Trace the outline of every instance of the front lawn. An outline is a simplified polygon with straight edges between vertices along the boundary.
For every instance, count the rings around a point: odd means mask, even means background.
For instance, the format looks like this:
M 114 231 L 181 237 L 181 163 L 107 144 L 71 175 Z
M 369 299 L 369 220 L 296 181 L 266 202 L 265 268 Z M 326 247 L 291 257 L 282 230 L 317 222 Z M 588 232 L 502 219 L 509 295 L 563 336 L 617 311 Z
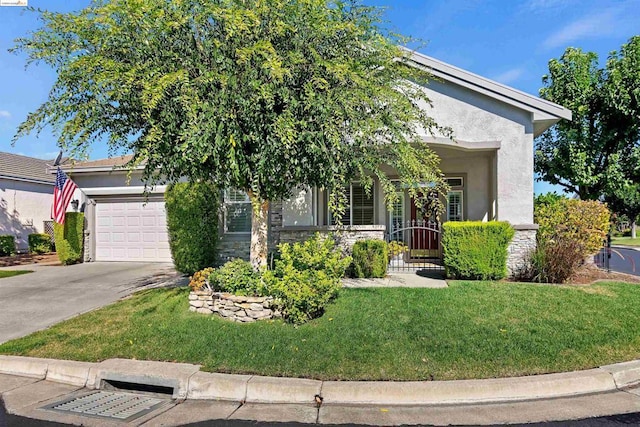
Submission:
M 30 273 L 33 271 L 25 270 L 0 270 L 0 278 L 4 278 L 11 277 L 24 274 Z
M 126 300 L 64 322 L 44 331 L 0 345 L 0 353 L 92 361 L 116 357 L 198 363 L 209 371 L 346 380 L 440 380 L 513 376 L 583 369 L 640 357 L 640 286 L 621 283 L 600 283 L 589 286 L 568 286 L 458 281 L 443 289 L 345 289 L 323 317 L 296 328 L 280 321 L 238 324 L 186 311 L 188 288 L 159 289 L 144 291 Z
M 640 238 L 637 238 L 633 239 L 630 237 L 614 237 L 611 239 L 612 245 L 637 246 L 640 246 Z

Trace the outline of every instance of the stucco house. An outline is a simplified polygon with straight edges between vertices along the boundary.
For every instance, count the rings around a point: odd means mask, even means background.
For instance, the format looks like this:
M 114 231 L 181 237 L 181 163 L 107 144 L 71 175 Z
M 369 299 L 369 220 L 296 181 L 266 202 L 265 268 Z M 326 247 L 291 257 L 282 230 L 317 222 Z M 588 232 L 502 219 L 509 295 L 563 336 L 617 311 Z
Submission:
M 0 234 L 15 235 L 18 252 L 27 251 L 28 247 L 28 235 L 32 233 L 45 233 L 44 223 L 51 220 L 51 206 L 53 198 L 53 190 L 56 178 L 47 171 L 53 160 L 44 160 L 0 151 Z
M 434 106 L 428 112 L 439 124 L 453 128 L 454 139 L 424 134 L 423 140 L 441 157 L 441 168 L 452 189 L 445 199 L 446 209 L 443 221 L 478 220 L 484 221 L 501 220 L 510 222 L 517 232 L 511 245 L 509 263 L 511 268 L 521 259 L 524 251 L 535 244 L 536 227 L 533 223 L 533 138 L 560 120 L 571 120 L 571 112 L 565 108 L 415 52 L 412 57 L 412 64 L 429 70 L 437 78 L 424 88 Z M 125 184 L 127 172 L 113 168 L 126 162 L 126 157 L 80 163 L 65 168 L 79 186 L 78 196 L 88 217 L 86 260 L 170 261 L 162 197 L 165 187 L 159 186 L 153 189 L 148 204 L 143 203 L 140 173 L 134 173 L 129 185 Z M 353 182 L 348 190 L 350 204 L 343 222 L 347 241 L 367 237 L 391 238 L 399 224 L 424 220 L 408 196 L 406 189 L 398 188 L 400 200 L 391 213 L 385 208 L 381 188 L 374 184 L 373 195 L 367 196 L 359 183 Z M 332 219 L 327 207 L 327 194 L 318 188 L 297 189 L 293 198 L 272 204 L 270 214 L 271 242 L 293 241 L 313 233 L 332 229 Z M 228 189 L 224 194 L 221 234 L 221 257 L 248 257 L 250 233 L 250 205 L 245 193 Z M 435 245 L 419 247 L 423 255 Z M 417 240 L 415 233 L 402 241 Z M 396 171 L 388 169 L 387 173 L 392 179 Z

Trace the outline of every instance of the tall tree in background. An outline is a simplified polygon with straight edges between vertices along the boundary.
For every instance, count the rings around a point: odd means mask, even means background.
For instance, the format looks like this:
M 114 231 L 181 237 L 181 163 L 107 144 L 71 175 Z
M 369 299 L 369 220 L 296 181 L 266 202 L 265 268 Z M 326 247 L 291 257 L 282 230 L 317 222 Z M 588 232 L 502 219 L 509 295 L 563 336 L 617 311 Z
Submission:
M 544 87 L 539 91 L 542 97 L 571 109 L 573 113 L 573 121 L 562 121 L 552 127 L 536 140 L 535 169 L 540 179 L 562 186 L 566 192 L 575 193 L 582 199 L 616 199 L 616 207 L 627 198 L 622 194 L 632 194 L 631 186 L 638 182 L 639 177 L 637 168 L 640 121 L 640 36 L 635 36 L 617 52 L 612 52 L 604 68 L 599 67 L 597 54 L 569 47 L 562 56 L 549 62 L 549 74 L 543 77 Z
M 625 147 L 619 157 L 620 166 L 618 175 L 615 170 L 610 174 L 605 198 L 614 211 L 627 216 L 632 221 L 631 230 L 632 238 L 636 238 L 636 225 L 640 211 L 640 36 L 635 36 L 622 46 L 620 50 L 611 53 L 606 65 L 607 75 L 607 107 L 612 111 L 617 112 L 618 136 L 626 141 Z
M 549 63 L 549 74 L 543 77 L 544 86 L 540 91 L 541 97 L 564 106 L 572 111 L 573 115 L 571 122 L 564 120 L 551 127 L 536 140 L 535 169 L 541 179 L 561 186 L 566 192 L 578 194 L 581 199 L 596 199 L 602 196 L 606 187 L 607 174 L 612 165 L 612 155 L 618 152 L 623 144 L 612 130 L 605 107 L 604 84 L 606 75 L 598 66 L 597 54 L 569 47 L 559 59 L 552 59 Z
M 251 259 L 256 269 L 265 264 L 267 249 L 267 214 L 270 201 L 288 197 L 295 186 L 315 186 L 330 190 L 330 207 L 338 219 L 345 210 L 344 186 L 357 177 L 370 191 L 374 176 L 380 180 L 389 207 L 397 196 L 393 185 L 380 168 L 381 163 L 396 167 L 405 186 L 419 199 L 428 190 L 419 182 L 435 182 L 437 190 L 444 188 L 436 155 L 420 142 L 418 132 L 441 131 L 422 107 L 430 103 L 420 85 L 427 82 L 428 72 L 406 65 L 410 53 L 399 46 L 406 40 L 389 36 L 382 28 L 378 10 L 353 0 L 97 0 L 79 13 L 41 13 L 42 28 L 17 41 L 15 50 L 26 52 L 30 62 L 44 61 L 59 73 L 47 101 L 28 117 L 18 130 L 16 138 L 50 125 L 59 132 L 59 145 L 75 157 L 83 156 L 94 141 L 106 140 L 113 152 L 124 151 L 134 153 L 129 166 L 143 164 L 146 183 L 174 182 L 183 177 L 210 181 L 223 188 L 235 188 L 247 191 L 253 206 L 251 246 Z

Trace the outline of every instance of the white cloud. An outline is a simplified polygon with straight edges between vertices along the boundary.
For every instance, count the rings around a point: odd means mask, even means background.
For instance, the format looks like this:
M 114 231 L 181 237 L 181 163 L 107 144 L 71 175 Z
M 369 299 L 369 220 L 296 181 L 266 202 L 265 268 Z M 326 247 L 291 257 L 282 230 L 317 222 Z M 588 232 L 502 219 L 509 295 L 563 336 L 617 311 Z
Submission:
M 11 113 L 9 111 L 5 110 L 0 110 L 0 118 L 4 118 L 8 119 L 12 117 Z
M 635 16 L 632 10 L 632 6 L 638 3 L 634 2 L 621 3 L 619 7 L 605 8 L 600 8 L 567 25 L 549 36 L 542 44 L 543 49 L 554 49 L 560 47 L 564 48 L 579 40 L 588 39 L 595 39 L 614 36 L 625 33 L 637 24 Z
M 516 81 L 521 77 L 522 77 L 525 72 L 525 68 L 517 67 L 519 68 L 514 68 L 503 72 L 497 75 L 492 76 L 491 79 L 504 84 L 511 84 Z

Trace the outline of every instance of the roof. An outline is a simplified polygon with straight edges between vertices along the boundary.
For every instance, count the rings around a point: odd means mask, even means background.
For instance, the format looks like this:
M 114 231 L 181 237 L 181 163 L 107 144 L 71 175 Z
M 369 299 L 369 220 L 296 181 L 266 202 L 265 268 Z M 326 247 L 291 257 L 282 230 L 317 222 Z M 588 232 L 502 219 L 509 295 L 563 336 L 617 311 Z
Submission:
M 48 169 L 52 166 L 55 160 L 44 160 L 26 156 L 4 152 L 0 152 L 0 178 L 10 179 L 50 184 L 55 184 L 55 177 L 48 173 Z
M 526 111 L 532 113 L 534 126 L 534 135 L 538 135 L 562 119 L 571 120 L 572 114 L 570 110 L 559 105 L 505 85 L 443 62 L 423 54 L 413 51 L 410 57 L 414 64 L 425 68 L 433 75 L 441 79 L 464 87 Z
M 69 162 L 62 167 L 65 172 L 70 173 L 97 172 L 111 172 L 115 170 L 119 170 L 123 171 L 128 170 L 128 168 L 124 168 L 131 159 L 132 159 L 133 155 L 124 155 L 119 156 L 80 162 Z M 137 166 L 132 169 L 142 169 L 142 166 Z M 53 168 L 48 171 L 53 174 Z

